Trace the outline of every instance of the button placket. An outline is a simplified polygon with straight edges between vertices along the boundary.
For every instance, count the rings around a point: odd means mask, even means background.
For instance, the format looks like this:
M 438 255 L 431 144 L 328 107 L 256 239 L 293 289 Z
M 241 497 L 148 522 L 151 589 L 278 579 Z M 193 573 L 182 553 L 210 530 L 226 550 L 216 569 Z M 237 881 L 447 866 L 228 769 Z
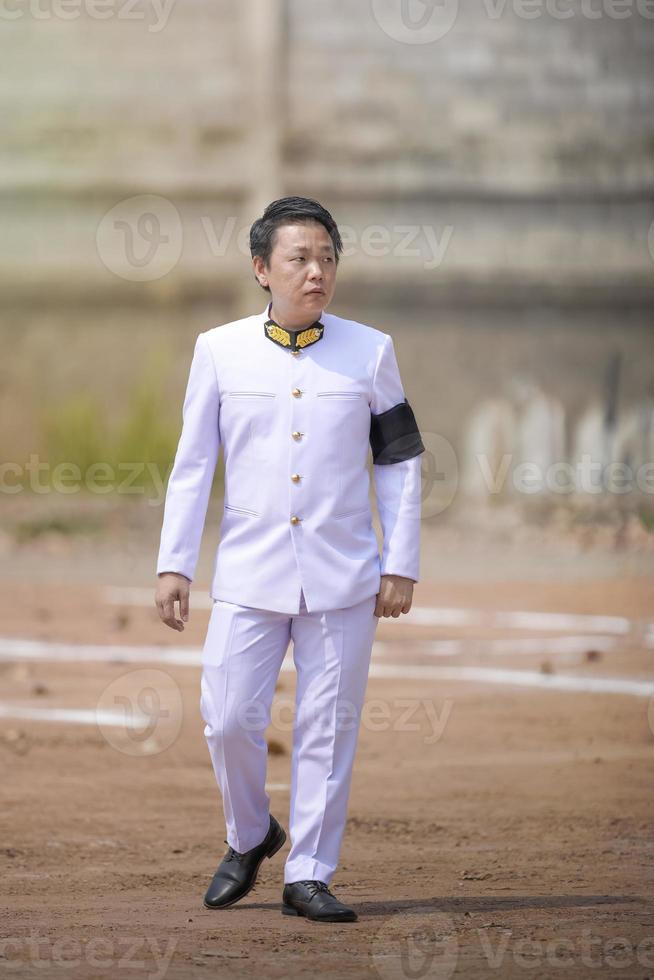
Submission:
M 289 396 L 291 400 L 291 430 L 292 444 L 290 456 L 290 464 L 289 482 L 293 485 L 289 487 L 290 493 L 290 523 L 294 526 L 300 525 L 302 520 L 305 516 L 305 496 L 303 492 L 305 484 L 303 464 L 304 450 L 306 435 L 305 413 L 306 409 L 306 390 L 304 382 L 305 365 L 301 356 L 293 358 L 290 362 L 289 381 Z

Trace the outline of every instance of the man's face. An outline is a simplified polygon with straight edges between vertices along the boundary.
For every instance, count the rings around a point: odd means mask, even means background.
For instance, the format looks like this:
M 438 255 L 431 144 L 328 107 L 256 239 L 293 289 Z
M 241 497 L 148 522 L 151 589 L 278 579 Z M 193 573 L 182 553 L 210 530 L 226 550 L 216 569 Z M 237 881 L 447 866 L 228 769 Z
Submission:
M 336 273 L 335 251 L 330 235 L 320 222 L 312 222 L 283 225 L 276 229 L 270 263 L 267 268 L 260 257 L 252 258 L 255 272 L 261 284 L 270 286 L 274 311 L 292 327 L 294 321 L 300 325 L 313 322 L 328 305 L 334 294 Z

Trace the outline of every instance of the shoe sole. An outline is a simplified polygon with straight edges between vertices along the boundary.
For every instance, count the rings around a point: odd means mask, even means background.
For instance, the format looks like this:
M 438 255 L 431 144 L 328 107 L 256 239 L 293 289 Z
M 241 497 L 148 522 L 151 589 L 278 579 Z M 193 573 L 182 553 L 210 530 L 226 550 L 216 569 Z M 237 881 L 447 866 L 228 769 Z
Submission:
M 280 849 L 284 844 L 287 838 L 286 831 L 280 826 L 281 833 L 276 839 L 271 849 L 266 853 L 262 857 L 255 869 L 252 881 L 246 891 L 230 901 L 220 905 L 210 905 L 203 901 L 204 907 L 210 910 L 219 910 L 230 907 L 240 901 L 250 893 L 255 886 L 260 867 L 265 858 L 271 859 Z
M 282 903 L 282 914 L 290 916 L 303 917 L 307 918 L 309 921 L 326 922 L 352 922 L 357 921 L 356 913 L 353 917 L 337 916 L 314 916 L 312 917 L 292 906 Z

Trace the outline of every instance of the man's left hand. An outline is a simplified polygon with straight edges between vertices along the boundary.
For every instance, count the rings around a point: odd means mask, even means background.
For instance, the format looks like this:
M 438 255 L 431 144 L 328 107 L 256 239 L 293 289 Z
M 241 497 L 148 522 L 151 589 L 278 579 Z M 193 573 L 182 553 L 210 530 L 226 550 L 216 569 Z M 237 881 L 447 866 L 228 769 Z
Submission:
M 408 613 L 411 607 L 414 583 L 413 579 L 397 575 L 388 574 L 381 576 L 380 588 L 377 597 L 374 613 L 377 617 L 392 617 L 397 618 L 403 613 Z

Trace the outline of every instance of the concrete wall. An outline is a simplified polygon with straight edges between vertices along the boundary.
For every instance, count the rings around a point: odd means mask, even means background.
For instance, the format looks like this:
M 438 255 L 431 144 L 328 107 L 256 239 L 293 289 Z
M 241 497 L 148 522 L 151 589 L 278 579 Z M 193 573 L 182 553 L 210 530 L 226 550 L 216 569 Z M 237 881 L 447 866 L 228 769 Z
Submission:
M 186 0 L 169 8 L 115 3 L 101 20 L 81 1 L 67 20 L 45 3 L 37 17 L 26 4 L 4 22 L 6 83 L 0 92 L 4 132 L 0 182 L 7 231 L 0 244 L 0 342 L 7 353 L 2 369 L 3 445 L 18 454 L 39 442 L 38 412 L 24 406 L 26 391 L 39 390 L 38 405 L 46 410 L 89 382 L 89 360 L 99 366 L 93 390 L 103 406 L 118 416 L 154 348 L 169 358 L 170 423 L 175 425 L 193 338 L 199 330 L 264 306 L 266 297 L 252 282 L 245 235 L 262 201 L 289 192 L 318 197 L 332 212 L 348 237 L 333 310 L 393 332 L 409 392 L 425 429 L 446 436 L 466 459 L 485 434 L 480 418 L 508 415 L 531 393 L 535 416 L 543 403 L 561 406 L 567 456 L 597 431 L 585 415 L 607 411 L 606 373 L 613 357 L 621 355 L 617 408 L 629 424 L 651 397 L 654 231 L 654 4 L 624 0 L 542 0 L 447 0 L 434 8 L 440 38 L 424 44 L 395 17 L 399 4 L 386 0 L 361 3 Z M 165 238 L 178 249 L 172 260 L 137 275 L 124 254 L 128 235 L 113 234 L 111 222 L 122 215 L 138 252 L 139 219 L 155 215 L 154 245 Z M 415 21 L 429 8 L 413 0 L 406 7 Z

